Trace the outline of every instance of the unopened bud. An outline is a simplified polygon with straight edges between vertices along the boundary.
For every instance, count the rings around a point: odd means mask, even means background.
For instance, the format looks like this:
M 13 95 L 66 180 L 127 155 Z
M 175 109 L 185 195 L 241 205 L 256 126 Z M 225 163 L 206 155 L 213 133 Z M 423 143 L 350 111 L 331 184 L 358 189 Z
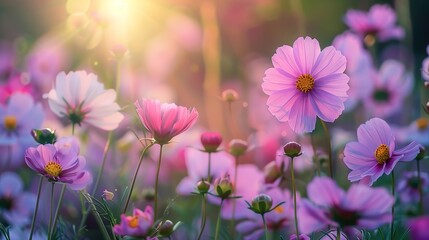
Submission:
M 420 145 L 419 150 L 420 150 L 416 157 L 416 160 L 421 160 L 425 157 L 426 153 L 425 148 L 424 146 Z
M 224 174 L 226 175 L 215 180 L 215 188 L 217 195 L 223 199 L 225 199 L 229 197 L 232 193 L 233 189 L 232 183 L 228 174 Z
M 197 190 L 201 193 L 203 194 L 208 192 L 210 188 L 210 184 L 209 182 L 205 180 L 202 180 L 197 183 Z
M 212 152 L 216 152 L 218 148 L 222 142 L 222 135 L 221 137 L 220 133 L 214 132 L 206 132 L 201 135 L 201 142 L 203 146 L 205 151 L 210 153 Z
M 53 144 L 55 143 L 57 138 L 54 130 L 52 130 L 48 128 L 43 128 L 45 129 L 33 129 L 31 130 L 31 134 L 35 141 L 39 143 L 44 145 L 47 144 Z
M 227 89 L 222 92 L 222 100 L 223 100 L 227 102 L 233 102 L 237 100 L 238 100 L 238 94 L 235 90 L 231 89 Z
M 246 141 L 239 139 L 234 139 L 232 140 L 231 140 L 228 146 L 229 146 L 229 150 L 230 154 L 236 157 L 243 155 L 246 151 L 248 147 L 248 145 Z
M 259 194 L 252 199 L 251 208 L 255 213 L 262 214 L 269 212 L 272 205 L 272 199 L 269 195 L 265 194 Z
M 153 201 L 155 197 L 155 194 L 154 189 L 150 188 L 151 189 L 144 189 L 142 192 L 143 198 L 147 201 Z
M 162 223 L 160 228 L 159 230 L 159 234 L 164 237 L 168 237 L 169 236 L 173 233 L 174 225 L 172 221 L 168 220 L 167 220 Z
M 283 147 L 284 153 L 285 155 L 292 158 L 295 157 L 300 156 L 302 154 L 301 151 L 301 145 L 299 143 L 293 142 L 289 142 Z

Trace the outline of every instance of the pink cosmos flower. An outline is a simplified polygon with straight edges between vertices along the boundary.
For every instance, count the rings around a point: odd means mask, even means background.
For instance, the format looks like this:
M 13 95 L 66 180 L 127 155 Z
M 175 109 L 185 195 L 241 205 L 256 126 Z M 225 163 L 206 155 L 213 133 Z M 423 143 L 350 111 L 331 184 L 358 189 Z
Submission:
M 68 74 L 62 72 L 57 75 L 55 87 L 49 92 L 47 96 L 50 108 L 58 117 L 68 117 L 73 124 L 77 124 L 86 123 L 104 130 L 112 130 L 118 127 L 119 124 L 124 118 L 123 114 L 119 112 L 120 108 L 118 104 L 115 101 L 116 97 L 116 93 L 113 89 L 105 90 L 103 84 L 97 81 L 97 76 L 92 73 L 88 74 L 84 71 L 68 72 Z
M 121 219 L 120 224 L 115 225 L 113 228 L 114 233 L 121 236 L 140 237 L 145 237 L 149 232 L 154 222 L 153 210 L 151 206 L 147 206 L 144 211 L 139 210 L 141 209 L 134 208 L 132 216 L 126 216 L 125 214 L 121 214 Z
M 395 149 L 395 138 L 390 127 L 384 120 L 377 118 L 372 118 L 364 124 L 360 125 L 357 131 L 358 142 L 350 142 L 345 146 L 344 155 L 344 162 L 352 171 L 349 173 L 348 178 L 351 182 L 362 180 L 371 185 L 384 173 L 388 175 L 392 172 L 396 164 L 400 161 L 413 161 L 419 152 L 419 143 L 413 142 L 401 149 Z
M 298 210 L 299 220 L 299 228 L 302 233 L 306 234 L 329 227 L 335 228 L 340 227 L 343 229 L 353 228 L 366 229 L 373 229 L 391 221 L 392 217 L 391 208 L 394 203 L 394 198 L 383 188 L 371 188 L 365 185 L 359 184 L 353 184 L 347 192 L 338 187 L 336 183 L 331 179 L 327 177 L 317 177 L 307 186 L 307 191 L 309 199 L 302 200 Z
M 383 42 L 392 39 L 402 39 L 405 34 L 403 28 L 395 25 L 396 19 L 396 15 L 393 9 L 387 5 L 383 5 L 377 4 L 373 5 L 367 13 L 363 11 L 357 10 L 350 10 L 347 12 L 344 20 L 345 22 L 351 30 L 359 35 L 363 38 L 368 36 L 372 38 L 377 38 L 381 42 Z M 372 44 L 375 39 L 372 40 Z
M 23 74 L 16 74 L 10 77 L 4 85 L 0 85 L 0 104 L 5 104 L 7 101 L 11 96 L 13 94 L 17 92 L 22 93 L 26 93 L 31 94 L 33 91 L 33 86 L 29 83 L 28 74 L 21 73 Z
M 420 179 L 419 179 L 417 170 L 413 172 L 404 172 L 397 186 L 397 191 L 399 195 L 401 202 L 406 203 L 417 203 L 419 200 L 419 181 L 422 186 L 422 193 L 425 194 L 429 189 L 429 174 L 425 172 L 421 172 L 420 175 Z
M 140 102 L 138 99 L 135 103 L 136 109 L 140 119 L 144 126 L 152 135 L 152 136 L 158 144 L 166 144 L 174 137 L 190 128 L 196 121 L 198 117 L 198 112 L 193 108 L 188 110 L 187 108 L 171 103 L 167 103 L 161 104 L 159 101 L 147 99 L 142 99 Z
M 347 64 L 346 73 L 350 78 L 349 84 L 350 88 L 348 92 L 348 98 L 345 103 L 345 111 L 349 111 L 353 109 L 358 104 L 360 100 L 368 97 L 373 87 L 373 82 L 369 78 L 372 68 L 372 61 L 369 53 L 365 51 L 359 38 L 359 37 L 352 33 L 346 32 L 336 37 L 333 42 L 333 46 L 341 52 L 345 56 L 347 60 Z
M 67 184 L 68 187 L 73 190 L 80 190 L 86 187 L 86 186 L 91 180 L 91 176 L 89 172 L 84 169 L 86 162 L 85 158 L 79 155 L 80 147 L 77 139 L 73 137 L 68 137 L 66 138 L 61 138 L 54 144 L 39 145 L 37 148 L 31 147 L 26 150 L 25 156 L 25 160 L 28 166 L 33 170 L 49 179 L 50 181 L 57 182 L 61 182 Z
M 410 74 L 406 74 L 404 65 L 402 63 L 395 60 L 386 60 L 381 66 L 379 72 L 374 72 L 370 75 L 371 79 L 374 83 L 374 85 L 369 96 L 363 100 L 365 108 L 372 116 L 383 117 L 389 117 L 401 110 L 404 100 L 411 91 L 413 87 L 413 81 Z
M 328 122 L 333 122 L 341 114 L 344 109 L 344 102 L 347 98 L 348 85 L 349 77 L 344 73 L 346 66 L 346 58 L 338 51 L 334 47 L 330 46 L 321 51 L 320 46 L 318 41 L 309 37 L 304 38 L 300 37 L 294 42 L 293 47 L 285 45 L 277 49 L 276 54 L 273 55 L 272 60 L 274 67 L 267 70 L 264 77 L 262 87 L 263 91 L 269 96 L 267 103 L 270 112 L 281 122 L 288 122 L 289 126 L 296 132 L 310 132 L 314 130 L 317 117 Z

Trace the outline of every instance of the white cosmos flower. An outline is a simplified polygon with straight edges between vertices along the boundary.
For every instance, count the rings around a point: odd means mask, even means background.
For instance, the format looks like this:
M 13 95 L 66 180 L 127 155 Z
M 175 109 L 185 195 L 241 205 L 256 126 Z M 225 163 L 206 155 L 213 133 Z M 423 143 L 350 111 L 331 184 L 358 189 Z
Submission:
M 57 75 L 54 88 L 50 90 L 47 97 L 51 110 L 60 117 L 68 117 L 73 124 L 79 124 L 86 123 L 104 130 L 112 130 L 118 127 L 124 116 L 119 112 L 120 108 L 116 101 L 116 92 L 112 89 L 104 90 L 104 85 L 97 80 L 97 76 L 91 73 L 88 74 L 84 71 L 68 72 L 68 74 L 61 72 Z

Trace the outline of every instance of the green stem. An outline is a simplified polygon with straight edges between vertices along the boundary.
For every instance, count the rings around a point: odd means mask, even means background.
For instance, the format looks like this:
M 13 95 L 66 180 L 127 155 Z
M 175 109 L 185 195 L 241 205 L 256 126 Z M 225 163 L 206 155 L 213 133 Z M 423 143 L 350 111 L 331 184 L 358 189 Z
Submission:
M 263 221 L 265 236 L 265 240 L 268 240 L 269 238 L 268 234 L 268 230 L 266 222 L 264 215 L 265 214 L 261 214 L 262 219 Z M 299 240 L 299 237 L 298 238 Z
M 296 187 L 294 173 L 294 159 L 295 158 L 291 157 L 291 179 L 292 185 L 293 197 L 294 211 L 295 225 L 296 235 L 299 240 L 299 232 L 298 223 L 297 212 L 296 195 Z
M 209 183 L 211 183 L 211 152 L 208 152 L 208 176 L 207 178 Z
M 203 234 L 206 223 L 206 209 L 207 207 L 205 194 L 202 194 L 202 217 L 201 228 L 200 232 L 198 236 L 198 240 L 200 240 Z
M 48 240 L 50 240 L 52 236 L 51 235 L 52 222 L 53 206 L 54 190 L 54 182 L 52 182 L 51 189 L 50 211 L 50 215 L 48 229 Z
M 158 188 L 159 176 L 161 164 L 162 154 L 163 144 L 160 144 L 160 150 L 158 162 L 156 178 L 155 185 L 155 195 L 154 202 L 155 200 L 154 207 L 154 218 L 155 222 L 157 220 L 158 200 Z
M 37 196 L 36 204 L 32 220 L 30 233 L 29 240 L 32 240 L 32 238 L 34 231 L 36 218 L 37 216 L 39 203 L 40 199 L 41 189 L 42 189 L 43 177 L 44 176 L 40 175 L 39 183 L 38 187 Z
M 98 212 L 97 211 L 96 207 L 93 202 L 91 198 L 91 195 L 90 197 L 88 193 L 87 196 L 85 198 L 89 203 L 90 204 L 90 208 L 92 212 L 99 227 L 103 237 L 103 239 L 109 240 L 111 239 L 101 218 Z M 86 194 L 81 191 L 79 192 L 83 195 L 85 195 Z
M 422 216 L 423 214 L 423 209 L 424 211 L 423 202 L 423 195 L 422 182 L 420 170 L 420 160 L 416 160 L 417 162 L 417 169 L 418 181 L 419 199 L 419 211 Z
M 75 123 L 72 123 L 72 134 L 74 137 L 75 131 Z
M 395 199 L 393 204 L 392 207 L 391 212 L 392 216 L 392 220 L 390 228 L 390 239 L 393 240 L 394 226 L 394 208 L 396 200 L 395 197 L 395 185 L 394 170 L 392 170 L 392 195 L 394 199 Z
M 154 145 L 154 142 L 152 142 L 146 147 L 145 147 L 141 155 L 138 165 L 134 174 L 130 190 L 128 194 L 127 200 L 124 208 L 123 211 L 124 215 L 126 213 L 129 203 L 132 193 L 134 187 L 138 172 L 143 160 L 145 154 L 148 149 Z
M 324 121 L 320 119 L 320 121 L 324 130 L 326 138 L 327 138 L 327 145 L 328 155 L 329 173 L 330 177 L 333 178 L 333 165 L 332 154 L 331 143 L 331 139 L 329 131 Z
M 341 238 L 341 230 L 339 226 L 337 229 L 336 240 L 340 240 Z
M 53 220 L 53 226 L 52 224 L 51 234 L 53 235 L 55 232 L 56 225 L 60 209 L 64 194 L 66 186 L 66 184 L 63 184 L 60 194 L 59 199 L 57 205 L 57 206 Z
M 219 213 L 218 215 L 216 227 L 215 234 L 215 240 L 218 240 L 219 235 L 219 231 L 221 219 L 221 211 L 224 199 L 222 199 L 221 202 L 219 209 Z

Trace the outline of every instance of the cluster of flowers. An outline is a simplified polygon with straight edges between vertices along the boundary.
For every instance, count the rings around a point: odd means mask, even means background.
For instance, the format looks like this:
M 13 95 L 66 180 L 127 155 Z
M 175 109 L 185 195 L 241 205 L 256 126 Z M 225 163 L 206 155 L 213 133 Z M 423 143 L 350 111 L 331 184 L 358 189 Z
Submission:
M 379 231 L 385 225 L 390 224 L 389 239 L 396 239 L 395 222 L 396 193 L 400 193 L 400 202 L 404 204 L 420 203 L 415 214 L 421 216 L 408 221 L 413 240 L 427 239 L 429 217 L 424 215 L 424 195 L 429 189 L 429 175 L 419 168 L 425 158 L 425 149 L 429 144 L 429 119 L 422 116 L 404 130 L 393 128 L 384 120 L 397 114 L 414 85 L 401 62 L 387 59 L 377 71 L 373 63 L 374 59 L 367 50 L 380 42 L 404 37 L 403 29 L 395 25 L 396 17 L 393 10 L 386 5 L 374 5 L 368 13 L 351 9 L 344 20 L 351 30 L 338 36 L 331 46 L 321 49 L 319 42 L 312 37 L 300 37 L 292 45 L 279 47 L 272 58 L 273 67 L 266 70 L 261 89 L 268 97 L 268 110 L 278 121 L 287 123 L 296 139 L 276 149 L 275 160 L 263 165 L 263 171 L 255 164 L 246 162 L 246 154 L 256 146 L 251 140 L 231 139 L 224 152 L 222 148 L 223 137 L 219 132 L 203 132 L 194 148 L 181 146 L 184 154 L 187 174 L 178 184 L 175 191 L 181 196 L 198 195 L 201 199 L 201 224 L 197 228 L 195 222 L 189 233 L 180 229 L 181 222 L 170 221 L 160 206 L 164 200 L 160 186 L 162 160 L 172 156 L 163 156 L 165 148 L 197 122 L 200 113 L 195 109 L 144 98 L 135 101 L 134 106 L 143 129 L 144 138 L 138 138 L 140 156 L 128 188 L 124 188 L 123 199 L 114 207 L 115 193 L 105 189 L 101 198 L 99 192 L 103 174 L 122 169 L 106 169 L 105 165 L 114 132 L 127 119 L 116 100 L 117 91 L 111 89 L 107 90 L 94 74 L 81 71 L 57 74 L 54 87 L 39 100 L 39 90 L 24 82 L 24 74 L 7 74 L 6 84 L 0 86 L 0 165 L 0 212 L 1 232 L 13 239 L 55 239 L 60 233 L 58 225 L 61 206 L 66 188 L 79 193 L 82 210 L 80 225 L 73 237 L 79 238 L 90 212 L 96 221 L 98 230 L 105 239 L 120 237 L 144 239 L 170 238 L 175 235 L 205 239 L 212 235 L 219 240 L 222 220 L 230 220 L 234 233 L 249 239 L 269 238 L 269 232 L 295 239 L 310 239 L 314 236 L 325 239 L 362 239 L 368 231 Z M 336 135 L 331 139 L 326 123 L 336 121 L 343 112 L 355 109 L 362 102 L 369 120 L 357 128 L 357 141 L 346 140 L 341 159 L 349 170 L 348 179 L 352 183 L 346 192 L 336 181 L 340 161 L 334 161 L 333 146 Z M 103 131 L 109 131 L 101 163 L 96 174 L 87 166 L 87 162 L 81 151 L 86 131 L 93 128 Z M 143 208 L 136 207 L 136 191 L 143 161 L 149 155 L 158 157 L 152 169 L 145 168 L 145 175 L 152 177 L 153 192 L 149 193 L 150 203 Z M 40 129 L 45 116 L 42 105 L 38 100 L 45 101 L 54 115 L 71 124 L 71 135 L 66 131 L 59 133 L 48 128 Z M 37 194 L 24 191 L 24 180 L 14 171 L 24 163 L 40 177 Z M 311 133 L 316 129 L 318 118 L 325 132 L 327 147 L 322 154 L 314 143 L 306 144 L 304 133 Z M 50 195 L 50 204 L 47 231 L 40 231 L 44 226 L 37 221 L 39 206 L 44 195 Z M 395 184 L 395 166 L 405 162 L 409 165 L 416 163 L 417 171 L 403 173 L 399 182 Z M 215 230 L 205 227 L 209 218 L 207 203 L 219 206 Z M 392 177 L 392 193 L 382 186 L 373 187 L 384 174 Z M 238 93 L 231 89 L 222 93 L 222 99 L 230 105 L 238 99 Z M 425 86 L 429 85 L 429 57 L 423 63 L 422 74 Z M 55 186 L 62 186 L 54 212 Z M 44 181 L 51 183 L 50 194 L 42 190 Z M 314 176 L 301 174 L 316 169 Z M 127 210 L 130 205 L 134 206 L 131 213 Z M 149 152 L 157 148 L 158 154 Z M 88 153 L 92 146 L 85 146 Z M 87 192 L 91 185 L 92 193 Z

